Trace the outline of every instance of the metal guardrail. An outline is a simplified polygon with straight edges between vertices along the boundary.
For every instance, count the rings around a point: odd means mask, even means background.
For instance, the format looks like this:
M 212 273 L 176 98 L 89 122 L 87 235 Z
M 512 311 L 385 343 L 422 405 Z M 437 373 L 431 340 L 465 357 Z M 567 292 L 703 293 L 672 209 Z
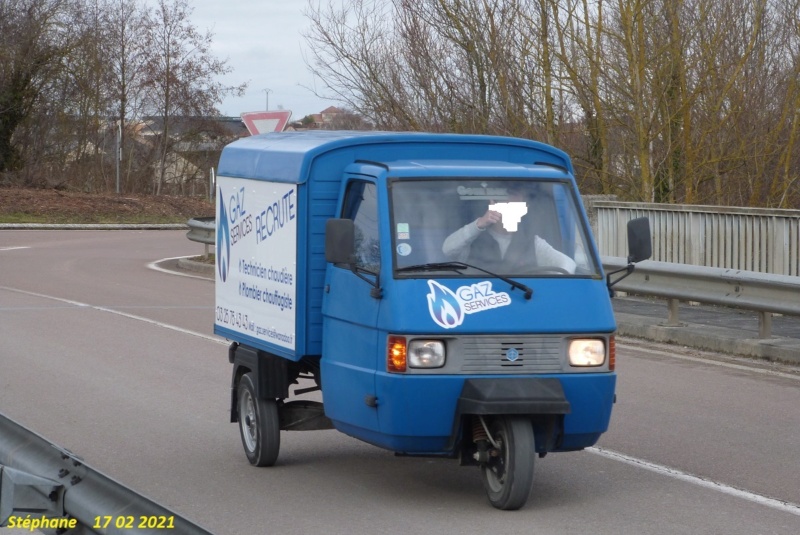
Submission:
M 172 223 L 163 224 L 153 223 L 133 223 L 129 224 L 121 223 L 86 224 L 38 223 L 0 223 L 0 230 L 105 230 L 182 230 L 186 228 L 186 224 Z
M 204 256 L 207 258 L 209 254 L 209 247 L 215 245 L 215 217 L 201 217 L 191 219 L 187 222 L 190 230 L 187 233 L 187 239 L 204 244 Z
M 800 316 L 800 277 L 760 273 L 748 271 L 652 261 L 638 263 L 634 272 L 614 286 L 615 290 L 668 299 L 668 325 L 679 326 L 678 301 L 691 301 L 756 311 L 759 315 L 759 338 L 771 337 L 771 320 L 774 313 Z M 602 261 L 606 272 L 625 267 L 626 258 L 603 256 Z
M 30 532 L 40 530 L 46 533 L 75 533 L 120 534 L 128 533 L 162 535 L 167 531 L 184 535 L 212 535 L 210 532 L 91 468 L 76 456 L 0 414 L 0 525 Z
M 187 234 L 187 238 L 191 240 L 209 245 L 215 245 L 215 217 L 200 217 L 191 219 L 188 221 L 189 231 Z

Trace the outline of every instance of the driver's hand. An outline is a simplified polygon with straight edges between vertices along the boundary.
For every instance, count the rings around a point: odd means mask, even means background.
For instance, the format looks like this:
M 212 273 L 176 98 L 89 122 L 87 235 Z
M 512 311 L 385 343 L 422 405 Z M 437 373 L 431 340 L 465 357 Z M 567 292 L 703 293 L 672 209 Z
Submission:
M 499 212 L 491 210 L 487 210 L 485 214 L 477 219 L 476 223 L 479 229 L 483 230 L 489 227 L 494 224 L 502 222 L 502 216 Z

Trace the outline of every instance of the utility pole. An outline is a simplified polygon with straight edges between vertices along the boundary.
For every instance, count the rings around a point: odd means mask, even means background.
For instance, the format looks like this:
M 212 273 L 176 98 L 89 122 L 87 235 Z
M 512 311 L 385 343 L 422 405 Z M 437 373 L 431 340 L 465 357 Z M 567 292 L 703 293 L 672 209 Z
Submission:
M 272 90 L 267 88 L 262 90 L 265 92 L 266 98 L 266 107 L 265 111 L 269 111 L 269 93 L 273 91 Z
M 116 149 L 116 193 L 119 194 L 120 192 L 120 168 L 122 157 L 122 148 L 121 144 L 122 136 L 122 120 L 121 117 L 118 123 Z

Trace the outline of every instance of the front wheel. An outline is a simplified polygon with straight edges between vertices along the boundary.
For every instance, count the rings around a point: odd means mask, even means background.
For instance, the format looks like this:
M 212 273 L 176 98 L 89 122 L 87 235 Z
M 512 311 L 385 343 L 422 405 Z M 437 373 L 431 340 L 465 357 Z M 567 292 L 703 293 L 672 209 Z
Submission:
M 532 488 L 535 450 L 533 429 L 530 420 L 524 417 L 504 416 L 493 419 L 488 428 L 495 443 L 491 447 L 489 460 L 481 465 L 482 481 L 490 502 L 494 507 L 504 510 L 516 510 L 525 505 Z
M 256 397 L 253 378 L 250 372 L 241 377 L 238 388 L 238 408 L 240 433 L 245 452 L 250 464 L 261 467 L 274 465 L 278 456 L 280 445 L 280 426 L 277 402 L 271 399 L 266 400 Z

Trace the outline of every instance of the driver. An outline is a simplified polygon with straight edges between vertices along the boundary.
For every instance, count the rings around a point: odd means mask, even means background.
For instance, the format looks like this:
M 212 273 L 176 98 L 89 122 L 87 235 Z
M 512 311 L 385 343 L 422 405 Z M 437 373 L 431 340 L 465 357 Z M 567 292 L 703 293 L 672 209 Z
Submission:
M 510 225 L 503 225 L 503 214 L 494 208 L 494 200 L 483 215 L 465 225 L 448 236 L 443 243 L 442 250 L 447 257 L 453 260 L 475 264 L 481 267 L 512 273 L 524 273 L 530 270 L 532 266 L 543 266 L 559 268 L 570 274 L 575 273 L 576 265 L 574 260 L 554 248 L 544 239 L 535 233 L 526 217 L 522 216 L 516 231 L 509 230 Z M 524 203 L 528 200 L 519 185 L 514 184 L 508 188 L 508 202 Z

